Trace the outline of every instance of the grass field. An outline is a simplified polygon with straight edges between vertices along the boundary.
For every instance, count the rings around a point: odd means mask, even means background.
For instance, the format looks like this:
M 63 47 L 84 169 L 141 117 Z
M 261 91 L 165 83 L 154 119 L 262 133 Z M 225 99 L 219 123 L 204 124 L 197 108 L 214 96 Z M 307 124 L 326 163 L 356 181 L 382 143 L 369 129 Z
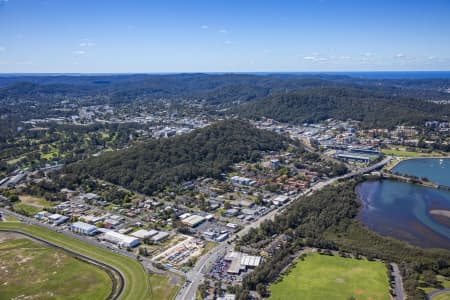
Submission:
M 50 207 L 56 204 L 48 201 L 46 199 L 29 195 L 22 194 L 18 196 L 21 203 L 26 204 L 30 206 L 34 206 L 39 208 L 43 208 Z
M 437 152 L 425 153 L 408 151 L 400 149 L 399 150 L 395 149 L 382 149 L 381 152 L 387 155 L 402 157 L 436 157 L 443 156 L 443 155 Z
M 11 222 L 18 222 L 20 221 L 16 218 L 12 216 L 5 216 L 3 217 L 6 221 Z
M 141 299 L 152 299 L 150 293 L 150 285 L 148 275 L 141 265 L 137 261 L 101 248 L 76 240 L 66 236 L 37 226 L 14 222 L 0 222 L 0 229 L 7 229 L 20 231 L 48 241 L 59 246 L 64 247 L 97 260 L 114 267 L 121 271 L 125 279 L 125 286 L 122 294 L 121 299 L 128 299 L 132 300 Z
M 12 299 L 16 298 L 27 299 L 106 299 L 111 291 L 112 287 L 112 283 L 110 278 L 106 272 L 90 264 L 81 261 L 68 255 L 64 251 L 42 245 L 25 238 L 21 238 L 0 243 L 0 283 L 0 299 Z
M 31 216 L 41 211 L 43 209 L 38 207 L 26 204 L 19 202 L 13 204 L 14 210 L 22 214 L 29 216 Z
M 170 300 L 174 298 L 179 288 L 179 286 L 170 284 L 170 280 L 168 276 L 157 274 L 152 274 L 148 277 L 150 277 L 151 295 L 152 299 L 162 299 Z
M 365 260 L 359 260 L 334 256 L 326 256 L 315 253 L 305 257 L 304 261 L 299 260 L 288 274 L 284 275 L 282 279 L 270 286 L 271 295 L 270 299 L 306 299 L 310 300 L 333 299 L 347 299 L 352 296 L 357 299 L 390 300 L 389 286 L 386 267 L 382 262 L 372 262 Z

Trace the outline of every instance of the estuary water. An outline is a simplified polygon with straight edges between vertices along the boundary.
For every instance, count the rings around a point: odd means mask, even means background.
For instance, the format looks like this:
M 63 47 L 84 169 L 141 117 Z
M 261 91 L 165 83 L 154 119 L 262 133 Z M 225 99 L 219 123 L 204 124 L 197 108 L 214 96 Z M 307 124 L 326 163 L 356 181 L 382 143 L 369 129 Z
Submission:
M 356 191 L 363 203 L 363 207 L 359 215 L 359 219 L 370 229 L 384 236 L 388 236 L 409 242 L 411 244 L 427 248 L 441 248 L 450 249 L 450 191 L 435 189 L 402 182 L 384 179 L 386 180 L 367 181 L 358 185 Z
M 403 161 L 398 164 L 391 170 L 393 173 L 398 172 L 405 175 L 411 175 L 419 177 L 419 178 L 424 177 L 437 184 L 444 185 L 450 187 L 450 158 L 445 158 L 441 159 L 435 158 L 419 158 L 417 159 L 411 159 Z

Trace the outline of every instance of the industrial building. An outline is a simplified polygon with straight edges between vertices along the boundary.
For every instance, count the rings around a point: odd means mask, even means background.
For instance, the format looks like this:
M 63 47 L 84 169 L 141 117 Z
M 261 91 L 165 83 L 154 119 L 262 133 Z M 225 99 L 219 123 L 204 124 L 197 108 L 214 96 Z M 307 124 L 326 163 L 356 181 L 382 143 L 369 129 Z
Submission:
M 339 153 L 334 156 L 345 160 L 361 162 L 365 163 L 369 163 L 370 162 L 370 158 L 369 156 L 359 155 L 348 153 Z
M 224 260 L 229 262 L 230 264 L 229 269 L 228 267 L 227 273 L 232 274 L 238 274 L 242 271 L 245 271 L 250 268 L 254 268 L 258 266 L 261 262 L 261 256 L 257 256 L 247 255 L 247 254 L 235 251 L 231 251 L 227 253 L 227 254 L 224 258 Z
M 187 217 L 180 221 L 182 222 L 182 223 L 191 227 L 195 227 L 204 222 L 205 220 L 205 218 L 201 216 L 196 215 L 192 215 Z
M 155 230 L 146 231 L 148 230 L 141 229 L 137 231 L 130 234 L 132 236 L 141 239 L 143 239 L 151 237 L 159 233 Z
M 280 195 L 276 197 L 272 200 L 272 202 L 273 204 L 278 206 L 286 203 L 287 201 L 288 203 L 289 197 L 284 195 Z
M 140 244 L 140 242 L 138 238 L 133 237 L 126 235 L 113 231 L 109 231 L 105 232 L 102 238 L 102 239 L 118 245 L 120 247 L 127 247 L 125 248 L 131 247 L 129 248 L 134 247 Z
M 83 222 L 76 222 L 71 225 L 70 229 L 75 232 L 80 234 L 89 235 L 95 235 L 93 234 L 97 233 L 97 227 Z
M 151 240 L 155 242 L 157 242 L 161 241 L 165 239 L 169 236 L 169 233 L 165 232 L 159 232 L 159 233 L 152 237 Z

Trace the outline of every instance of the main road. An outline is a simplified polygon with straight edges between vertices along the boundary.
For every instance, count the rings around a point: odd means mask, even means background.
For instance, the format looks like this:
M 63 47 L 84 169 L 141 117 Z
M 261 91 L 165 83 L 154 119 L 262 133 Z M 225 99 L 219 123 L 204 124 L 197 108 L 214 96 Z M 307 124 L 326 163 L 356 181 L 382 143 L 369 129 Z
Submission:
M 228 248 L 232 249 L 235 245 L 222 242 L 212 249 L 198 260 L 196 265 L 186 274 L 186 284 L 179 290 L 175 300 L 196 300 L 196 292 L 210 266 L 217 260 L 220 255 L 226 252 Z M 381 168 L 389 162 L 393 158 L 388 155 L 385 159 L 375 164 L 344 175 L 328 179 L 328 180 L 318 183 L 297 196 L 297 197 L 290 201 L 291 202 L 295 201 L 307 194 L 321 189 L 339 180 L 351 178 L 360 175 L 368 173 Z M 244 227 L 243 229 L 231 236 L 229 240 L 234 240 L 234 239 L 244 235 L 252 228 L 256 228 L 263 222 L 266 220 L 273 220 L 274 218 L 286 205 L 285 206 L 275 209 L 258 219 L 254 222 Z

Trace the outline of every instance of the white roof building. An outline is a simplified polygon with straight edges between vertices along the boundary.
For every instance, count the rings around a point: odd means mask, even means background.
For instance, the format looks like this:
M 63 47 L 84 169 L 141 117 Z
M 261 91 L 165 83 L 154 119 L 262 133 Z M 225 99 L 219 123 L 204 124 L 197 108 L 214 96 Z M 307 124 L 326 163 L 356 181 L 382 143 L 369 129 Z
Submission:
M 75 222 L 70 227 L 72 231 L 76 232 L 81 234 L 92 235 L 97 232 L 97 227 L 83 222 Z
M 159 233 L 152 237 L 151 240 L 157 242 L 162 240 L 168 237 L 169 235 L 169 233 L 165 232 L 159 232 Z
M 112 243 L 114 243 L 121 247 L 133 247 L 138 246 L 140 242 L 139 239 L 113 231 L 108 231 L 103 235 L 103 239 Z
M 155 230 L 148 231 L 143 229 L 141 229 L 137 231 L 130 234 L 132 236 L 137 238 L 142 239 L 148 238 L 157 234 L 159 232 Z

